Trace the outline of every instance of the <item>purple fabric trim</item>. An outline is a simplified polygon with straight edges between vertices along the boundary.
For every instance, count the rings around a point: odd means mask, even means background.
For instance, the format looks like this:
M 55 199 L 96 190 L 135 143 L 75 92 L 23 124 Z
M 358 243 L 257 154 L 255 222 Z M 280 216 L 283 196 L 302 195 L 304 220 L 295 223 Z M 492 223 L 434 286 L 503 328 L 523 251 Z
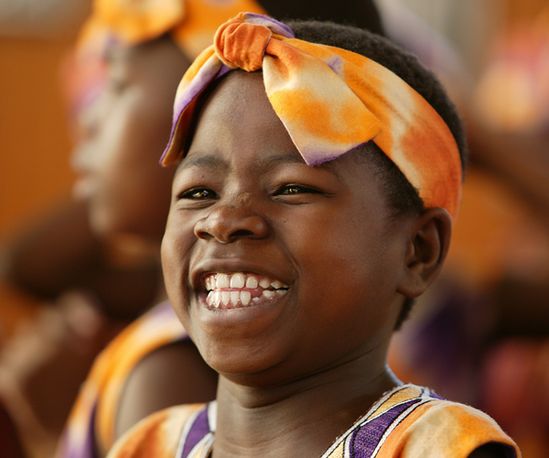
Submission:
M 402 404 L 395 406 L 373 420 L 368 422 L 353 433 L 350 442 L 350 456 L 354 458 L 370 458 L 376 447 L 382 439 L 383 435 L 395 420 L 408 408 L 422 401 L 422 398 L 416 398 Z
M 97 404 L 95 404 L 89 419 L 86 434 L 83 443 L 75 443 L 72 437 L 66 432 L 62 440 L 62 445 L 58 456 L 61 458 L 96 458 L 95 429 L 95 421 Z
M 258 24 L 266 26 L 273 32 L 276 34 L 281 35 L 287 38 L 294 38 L 295 34 L 291 28 L 286 24 L 263 14 L 247 12 L 245 13 L 248 23 Z
M 197 99 L 210 84 L 222 76 L 230 70 L 213 55 L 209 59 L 215 61 L 213 65 L 209 66 L 205 64 L 185 92 L 185 97 L 175 99 L 172 125 L 168 143 L 162 154 L 159 162 L 162 163 L 171 148 L 174 141 L 179 124 L 180 119 L 190 103 Z
M 440 395 L 432 390 L 429 390 L 429 397 L 434 399 L 441 400 L 445 400 L 445 398 Z
M 209 427 L 208 412 L 208 405 L 206 405 L 203 410 L 201 410 L 195 418 L 185 438 L 184 444 L 180 458 L 186 458 L 192 450 L 207 434 L 211 432 Z

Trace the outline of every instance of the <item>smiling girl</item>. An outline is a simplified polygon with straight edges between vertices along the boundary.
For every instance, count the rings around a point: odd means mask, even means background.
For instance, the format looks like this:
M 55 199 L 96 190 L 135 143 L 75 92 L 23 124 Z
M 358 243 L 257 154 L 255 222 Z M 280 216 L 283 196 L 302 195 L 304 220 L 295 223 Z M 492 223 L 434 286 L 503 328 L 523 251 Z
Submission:
M 163 164 L 177 163 L 172 189 L 172 202 L 162 246 L 162 261 L 168 295 L 174 309 L 205 361 L 219 374 L 217 401 L 204 405 L 174 407 L 144 420 L 112 449 L 111 457 L 241 457 L 346 456 L 469 457 L 521 455 L 511 439 L 486 415 L 470 407 L 441 399 L 429 389 L 401 383 L 386 365 L 386 353 L 393 330 L 400 325 L 414 298 L 425 292 L 440 271 L 449 245 L 452 222 L 459 202 L 464 146 L 459 120 L 440 85 L 417 61 L 381 38 L 354 28 L 314 22 L 293 23 L 291 27 L 262 15 L 241 14 L 218 29 L 213 46 L 200 55 L 184 76 L 176 95 L 174 124 Z

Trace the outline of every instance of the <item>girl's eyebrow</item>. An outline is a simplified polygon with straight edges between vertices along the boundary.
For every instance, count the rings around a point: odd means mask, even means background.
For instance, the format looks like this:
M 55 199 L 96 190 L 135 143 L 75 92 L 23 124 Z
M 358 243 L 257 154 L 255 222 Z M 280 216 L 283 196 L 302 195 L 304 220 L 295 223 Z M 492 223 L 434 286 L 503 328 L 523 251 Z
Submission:
M 194 167 L 202 167 L 211 169 L 224 170 L 228 169 L 230 167 L 227 162 L 214 152 L 213 153 L 201 154 L 199 153 L 190 157 L 186 156 L 180 164 L 176 173 L 180 171 Z M 294 154 L 274 154 L 268 155 L 258 161 L 257 169 L 262 170 L 268 170 L 280 164 L 291 163 L 305 163 L 302 159 Z
M 259 168 L 263 170 L 269 170 L 274 168 L 278 165 L 289 164 L 299 164 L 309 168 L 318 168 L 331 174 L 341 182 L 341 177 L 336 168 L 333 161 L 326 162 L 318 166 L 310 166 L 305 163 L 301 156 L 291 153 L 289 154 L 277 154 L 265 157 L 264 159 L 259 161 Z
M 210 154 L 198 154 L 194 156 L 184 158 L 177 168 L 176 174 L 183 170 L 185 170 L 194 167 L 203 167 L 211 169 L 224 170 L 228 169 L 228 164 L 217 155 L 214 153 Z
M 277 154 L 267 155 L 257 162 L 260 169 L 270 169 L 278 165 L 283 164 L 293 163 L 304 164 L 303 159 L 295 154 Z
M 230 164 L 215 153 L 197 154 L 183 159 L 176 171 L 176 175 L 182 171 L 195 167 L 207 168 L 211 170 L 226 172 L 230 168 Z M 289 164 L 301 164 L 308 167 L 300 156 L 293 153 L 285 153 L 283 154 L 275 154 L 267 155 L 258 161 L 256 169 L 259 173 L 273 169 L 280 165 Z M 341 178 L 331 163 L 322 164 L 322 169 L 330 173 L 338 179 Z

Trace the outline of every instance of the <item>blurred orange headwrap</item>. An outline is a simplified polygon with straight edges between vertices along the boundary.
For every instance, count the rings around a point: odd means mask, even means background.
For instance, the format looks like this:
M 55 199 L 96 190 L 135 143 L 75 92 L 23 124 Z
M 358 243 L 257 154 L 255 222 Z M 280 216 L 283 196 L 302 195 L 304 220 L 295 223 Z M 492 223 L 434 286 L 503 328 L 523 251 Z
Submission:
M 63 73 L 64 82 L 63 86 L 70 104 L 72 113 L 76 114 L 91 103 L 103 89 L 106 79 L 105 52 L 110 44 L 135 45 L 169 34 L 188 58 L 194 58 L 209 45 L 218 26 L 241 11 L 265 12 L 255 0 L 94 0 L 92 13 L 81 29 L 76 48 L 66 63 Z
M 168 33 L 185 54 L 192 58 L 196 57 L 203 49 L 209 45 L 217 27 L 231 17 L 242 11 L 265 12 L 255 0 L 95 0 L 90 21 L 95 24 L 106 29 L 114 40 L 124 44 L 133 45 L 151 40 Z

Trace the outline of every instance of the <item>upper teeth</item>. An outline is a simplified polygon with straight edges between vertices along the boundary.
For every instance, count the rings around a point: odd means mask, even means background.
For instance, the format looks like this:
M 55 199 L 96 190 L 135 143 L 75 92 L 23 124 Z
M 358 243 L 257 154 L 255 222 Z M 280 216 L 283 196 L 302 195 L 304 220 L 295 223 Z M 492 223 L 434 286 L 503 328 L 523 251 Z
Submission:
M 234 273 L 217 273 L 208 275 L 205 280 L 205 286 L 208 291 L 216 290 L 243 289 L 257 289 L 258 287 L 265 290 L 268 289 L 287 289 L 288 286 L 277 280 L 273 280 L 266 277 L 258 277 L 257 275 L 239 272 Z

